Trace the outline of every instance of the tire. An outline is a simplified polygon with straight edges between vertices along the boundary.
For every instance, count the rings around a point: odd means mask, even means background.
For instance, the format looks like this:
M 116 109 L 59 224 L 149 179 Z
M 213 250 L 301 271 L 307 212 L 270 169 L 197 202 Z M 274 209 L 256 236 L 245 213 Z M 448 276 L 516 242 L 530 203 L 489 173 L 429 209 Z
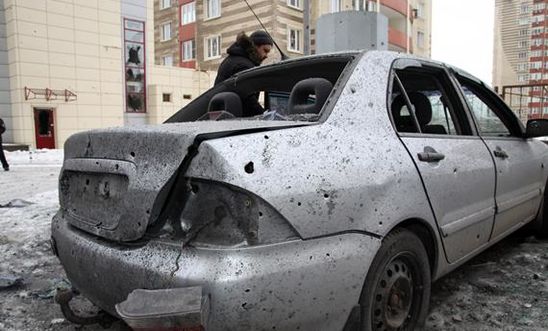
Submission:
M 375 257 L 368 272 L 360 300 L 361 310 L 361 331 L 380 330 L 413 330 L 424 325 L 428 311 L 431 287 L 431 272 L 427 253 L 420 239 L 413 233 L 405 229 L 398 229 L 385 237 L 380 248 Z
M 545 208 L 548 204 L 548 190 L 547 192 L 548 187 L 546 187 L 544 193 L 543 199 L 541 202 L 538 214 L 535 220 L 532 221 L 530 227 L 529 227 L 532 233 L 535 237 L 539 239 L 543 239 L 548 238 L 548 212 L 546 212 Z

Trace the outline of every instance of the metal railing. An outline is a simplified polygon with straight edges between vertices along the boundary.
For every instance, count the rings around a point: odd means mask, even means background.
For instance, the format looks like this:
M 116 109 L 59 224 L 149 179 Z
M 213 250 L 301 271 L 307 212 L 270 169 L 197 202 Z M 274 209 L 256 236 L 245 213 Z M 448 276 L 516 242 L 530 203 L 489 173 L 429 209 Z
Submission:
M 524 124 L 528 119 L 541 118 L 548 118 L 548 84 L 542 84 L 509 85 L 502 87 L 502 92 L 501 96 L 504 100 L 516 114 Z

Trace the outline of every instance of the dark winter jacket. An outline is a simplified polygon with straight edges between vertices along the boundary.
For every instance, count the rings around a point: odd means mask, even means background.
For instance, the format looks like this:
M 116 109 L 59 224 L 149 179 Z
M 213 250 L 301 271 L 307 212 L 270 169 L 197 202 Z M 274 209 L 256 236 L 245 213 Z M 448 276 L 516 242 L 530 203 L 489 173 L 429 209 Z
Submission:
M 217 76 L 215 81 L 215 85 L 219 84 L 233 75 L 241 71 L 255 67 L 260 65 L 260 60 L 256 50 L 250 38 L 246 34 L 242 33 L 238 35 L 236 42 L 231 45 L 227 50 L 228 55 L 221 63 L 219 67 Z M 258 95 L 252 93 L 252 95 L 244 97 L 242 101 L 243 105 L 243 116 L 246 117 L 262 114 L 264 110 L 258 102 Z
M 6 130 L 6 129 L 4 121 L 0 118 L 0 138 L 1 140 L 1 136 Z

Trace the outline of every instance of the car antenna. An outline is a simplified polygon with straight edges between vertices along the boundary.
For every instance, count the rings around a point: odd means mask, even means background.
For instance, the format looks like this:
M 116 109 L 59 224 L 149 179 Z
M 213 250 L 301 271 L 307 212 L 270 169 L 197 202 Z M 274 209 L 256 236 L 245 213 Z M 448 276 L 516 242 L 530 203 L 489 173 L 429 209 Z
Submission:
M 281 59 L 284 60 L 289 59 L 289 57 L 284 53 L 283 52 L 274 39 L 263 24 L 252 8 L 249 4 L 247 0 L 243 0 L 260 24 L 262 28 L 268 35 L 280 53 L 281 55 Z

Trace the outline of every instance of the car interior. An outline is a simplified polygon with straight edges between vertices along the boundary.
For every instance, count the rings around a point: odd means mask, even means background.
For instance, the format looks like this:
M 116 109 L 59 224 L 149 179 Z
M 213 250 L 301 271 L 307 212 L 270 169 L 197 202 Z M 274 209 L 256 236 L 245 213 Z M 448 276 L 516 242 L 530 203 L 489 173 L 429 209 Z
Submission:
M 456 98 L 449 93 L 444 87 L 443 82 L 443 77 L 434 71 L 428 72 L 421 72 L 413 70 L 399 70 L 397 74 L 405 90 L 405 95 L 400 89 L 397 83 L 394 82 L 390 105 L 391 109 L 391 113 L 395 128 L 398 132 L 442 135 L 469 134 L 469 128 L 463 124 L 466 119 L 458 118 L 458 114 L 463 112 L 456 112 L 455 109 L 459 104 Z M 406 95 L 411 106 L 413 106 L 416 122 L 408 107 Z
M 239 73 L 212 88 L 184 107 L 166 121 L 166 123 L 205 120 L 227 120 L 231 119 L 266 120 L 294 120 L 317 121 L 321 116 L 328 100 L 339 80 L 343 80 L 349 70 L 345 70 L 356 56 L 356 54 L 342 54 L 325 56 L 314 58 L 305 58 L 259 67 Z

